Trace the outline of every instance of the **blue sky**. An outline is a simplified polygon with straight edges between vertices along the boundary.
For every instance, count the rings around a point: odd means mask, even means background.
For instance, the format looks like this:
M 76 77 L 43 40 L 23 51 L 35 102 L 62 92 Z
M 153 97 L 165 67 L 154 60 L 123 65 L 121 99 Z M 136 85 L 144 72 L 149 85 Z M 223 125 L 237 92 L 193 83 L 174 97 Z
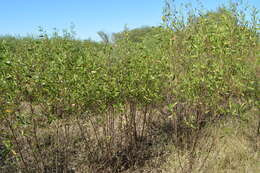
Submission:
M 126 24 L 130 29 L 142 26 L 159 25 L 161 22 L 162 9 L 164 4 L 164 0 L 1 0 L 0 11 L 0 35 L 4 35 L 7 34 L 24 36 L 28 34 L 37 34 L 39 25 L 49 31 L 56 27 L 59 30 L 68 29 L 72 22 L 75 26 L 75 30 L 77 34 L 77 37 L 84 39 L 91 38 L 95 40 L 99 40 L 98 37 L 97 32 L 102 30 L 108 33 L 117 32 L 122 30 Z M 213 9 L 221 3 L 226 2 L 225 0 L 201 0 L 206 8 Z M 260 9 L 260 0 L 248 0 L 249 3 Z M 189 2 L 193 4 L 197 1 L 195 0 L 176 0 L 175 3 Z

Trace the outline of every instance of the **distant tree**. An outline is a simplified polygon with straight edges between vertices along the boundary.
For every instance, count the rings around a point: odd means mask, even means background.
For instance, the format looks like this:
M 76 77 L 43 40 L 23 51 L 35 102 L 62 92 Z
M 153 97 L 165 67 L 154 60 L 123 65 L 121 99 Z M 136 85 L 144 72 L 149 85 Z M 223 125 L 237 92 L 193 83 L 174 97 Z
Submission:
M 127 32 L 128 38 L 129 40 L 133 42 L 142 42 L 147 36 L 151 36 L 159 32 L 158 28 L 160 27 L 155 27 L 145 26 L 143 27 L 137 28 L 130 30 L 125 30 L 121 32 L 115 33 L 112 35 L 113 41 L 115 43 L 125 38 Z
M 110 43 L 110 38 L 109 34 L 108 34 L 103 31 L 100 31 L 96 33 L 99 35 L 102 40 L 102 42 L 106 44 Z

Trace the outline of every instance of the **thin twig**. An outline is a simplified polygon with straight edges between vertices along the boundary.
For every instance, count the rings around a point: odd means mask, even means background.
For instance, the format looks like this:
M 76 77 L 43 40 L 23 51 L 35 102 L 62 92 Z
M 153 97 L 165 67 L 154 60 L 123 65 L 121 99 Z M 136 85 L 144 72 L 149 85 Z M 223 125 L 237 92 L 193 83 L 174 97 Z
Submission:
M 18 152 L 21 158 L 23 164 L 27 172 L 29 173 L 29 168 L 26 162 L 25 161 L 25 160 L 22 153 L 21 148 L 18 141 L 16 136 L 15 133 L 15 132 L 12 126 L 10 121 L 6 118 L 5 119 L 7 122 L 12 133 L 12 135 L 17 147 L 18 147 Z

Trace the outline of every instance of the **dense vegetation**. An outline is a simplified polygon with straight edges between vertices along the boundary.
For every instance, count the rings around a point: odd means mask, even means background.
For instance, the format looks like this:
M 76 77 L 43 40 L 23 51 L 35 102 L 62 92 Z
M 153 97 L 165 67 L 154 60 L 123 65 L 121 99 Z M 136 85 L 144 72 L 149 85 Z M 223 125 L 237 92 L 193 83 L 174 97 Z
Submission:
M 249 111 L 259 108 L 259 33 L 257 29 L 258 20 L 256 10 L 253 10 L 253 20 L 248 20 L 234 3 L 211 12 L 189 11 L 186 21 L 175 13 L 171 4 L 167 2 L 163 17 L 163 24 L 159 27 L 147 27 L 124 31 L 113 34 L 113 39 L 104 33 L 100 32 L 103 42 L 85 41 L 75 39 L 73 33 L 65 32 L 61 35 L 56 32 L 50 36 L 42 31 L 39 37 L 0 37 L 0 131 L 0 167 L 7 171 L 38 172 L 79 172 L 83 170 L 91 172 L 118 172 L 135 169 L 144 165 L 146 161 L 158 155 L 165 157 L 168 150 L 164 147 L 171 144 L 181 151 L 190 151 L 188 166 L 180 170 L 192 172 L 194 165 L 195 151 L 202 136 L 206 136 L 202 131 L 207 125 L 227 117 L 236 118 L 246 123 L 250 120 Z

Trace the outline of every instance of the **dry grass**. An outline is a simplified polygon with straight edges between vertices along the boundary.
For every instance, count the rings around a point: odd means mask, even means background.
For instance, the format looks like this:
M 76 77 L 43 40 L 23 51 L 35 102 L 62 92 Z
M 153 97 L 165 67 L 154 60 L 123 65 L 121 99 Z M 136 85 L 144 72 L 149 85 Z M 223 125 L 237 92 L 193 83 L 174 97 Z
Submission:
M 175 139 L 171 136 L 172 130 L 164 119 L 154 119 L 149 131 L 147 135 L 153 135 L 153 141 L 147 141 L 134 150 L 121 150 L 121 155 L 117 155 L 116 161 L 115 156 L 111 155 L 110 161 L 100 160 L 96 159 L 101 159 L 102 152 L 98 151 L 98 147 L 96 143 L 93 129 L 87 120 L 79 120 L 73 119 L 56 121 L 47 128 L 37 128 L 37 142 L 33 137 L 18 137 L 19 142 L 22 144 L 22 151 L 26 160 L 33 166 L 37 163 L 39 168 L 46 172 L 54 171 L 58 169 L 58 172 L 75 172 L 80 173 L 91 172 L 121 172 L 125 173 L 152 172 L 156 173 L 163 172 L 168 173 L 175 172 L 186 173 L 214 172 L 212 173 L 227 172 L 246 172 L 251 173 L 259 172 L 260 168 L 260 158 L 259 154 L 260 140 L 260 135 L 257 136 L 257 128 L 259 120 L 259 111 L 255 108 L 242 117 L 248 117 L 245 121 L 240 118 L 228 117 L 208 125 L 199 131 L 200 137 L 191 139 L 199 141 L 194 150 L 177 147 Z M 35 152 L 31 147 L 39 144 L 40 150 Z M 124 162 L 124 155 L 128 158 Z M 111 149 L 117 148 L 115 144 Z M 103 132 L 98 132 L 100 137 Z M 33 153 L 37 154 L 34 157 Z M 90 158 L 94 159 L 91 162 Z M 92 154 L 98 158 L 93 157 Z M 182 142 L 181 144 L 187 145 Z
M 219 173 L 223 172 L 232 173 L 242 172 L 251 173 L 255 173 L 260 171 L 260 156 L 259 154 L 260 138 L 257 134 L 258 115 L 259 111 L 254 110 L 247 114 L 251 114 L 249 119 L 245 122 L 237 119 L 228 118 L 216 124 L 206 128 L 205 131 L 210 134 L 210 137 L 205 137 L 201 139 L 199 147 L 196 149 L 195 160 L 193 168 L 191 172 L 188 167 L 191 152 L 185 151 L 178 155 L 178 153 L 173 146 L 172 155 L 167 159 L 167 163 L 164 164 L 165 170 L 164 172 L 189 172 L 195 173 L 204 172 Z

